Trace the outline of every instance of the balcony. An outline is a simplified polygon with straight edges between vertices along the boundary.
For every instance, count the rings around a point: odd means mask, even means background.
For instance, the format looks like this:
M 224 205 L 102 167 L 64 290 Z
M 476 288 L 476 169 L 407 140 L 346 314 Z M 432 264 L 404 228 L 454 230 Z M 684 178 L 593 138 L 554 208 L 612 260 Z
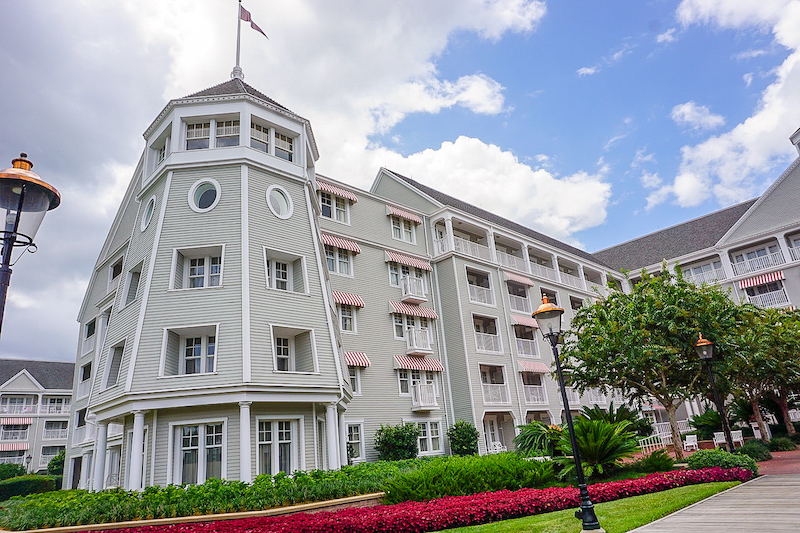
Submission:
M 583 282 L 580 277 L 569 274 L 564 272 L 560 272 L 561 282 L 569 286 L 580 289 L 583 289 Z
M 482 390 L 484 404 L 491 405 L 505 405 L 510 404 L 508 388 L 507 388 L 506 384 L 494 384 L 482 383 Z
M 780 290 L 747 297 L 749 302 L 750 303 L 759 307 L 766 308 L 782 307 L 789 304 L 789 300 L 784 288 L 781 288 Z
M 605 287 L 600 283 L 595 282 L 587 280 L 586 281 L 587 289 L 592 292 L 596 292 L 602 294 L 606 293 L 605 292 Z
M 476 344 L 477 351 L 496 353 L 501 353 L 502 351 L 501 341 L 499 336 L 495 334 L 491 334 L 475 332 Z
M 424 279 L 410 276 L 405 276 L 402 280 L 402 296 L 401 301 L 405 303 L 414 304 L 419 304 L 428 301 Z
M 90 392 L 91 388 L 91 380 L 86 380 L 79 383 L 77 389 L 77 398 L 82 398 L 88 396 Z
M 517 351 L 519 355 L 526 356 L 538 357 L 536 341 L 530 339 L 516 338 Z
M 558 277 L 557 273 L 555 269 L 534 262 L 530 262 L 531 274 L 538 277 L 548 279 L 554 281 L 558 281 Z
M 699 285 L 703 283 L 716 283 L 717 281 L 726 279 L 724 270 L 721 268 L 711 270 L 702 272 L 698 274 L 692 272 L 688 270 L 683 274 L 687 280 Z
M 35 413 L 37 406 L 34 404 L 27 404 L 23 405 L 17 404 L 5 404 L 0 406 L 0 413 L 5 414 L 26 414 Z
M 427 411 L 439 409 L 435 393 L 435 386 L 432 384 L 416 383 L 411 386 L 412 407 L 412 411 Z
M 469 284 L 468 287 L 470 301 L 494 306 L 495 302 L 492 289 Z
M 791 259 L 794 261 L 800 261 L 800 247 L 791 247 L 789 248 Z
M 85 443 L 92 442 L 95 440 L 97 427 L 96 425 L 88 425 L 76 427 L 73 436 L 73 445 L 79 445 Z
M 606 404 L 607 400 L 606 395 L 598 391 L 594 390 L 590 390 L 587 392 L 588 402 L 595 404 Z
M 65 429 L 44 429 L 43 439 L 66 439 L 67 437 L 68 429 L 64 428 Z
M 406 334 L 407 348 L 406 355 L 414 355 L 421 356 L 433 354 L 430 331 L 426 328 L 416 328 L 410 327 L 406 329 Z
M 70 404 L 49 404 L 43 403 L 39 409 L 39 414 L 66 414 L 70 413 Z
M 741 275 L 756 272 L 786 263 L 781 251 L 770 254 L 745 260 L 740 262 L 734 262 L 732 266 L 733 266 L 734 275 Z
M 486 260 L 491 260 L 491 251 L 489 247 L 458 237 L 453 236 L 455 251 L 466 255 Z
M 580 394 L 574 389 L 570 387 L 565 387 L 567 399 L 571 406 L 575 404 L 580 404 Z
M 50 461 L 57 455 L 41 455 L 40 458 L 39 464 L 39 468 L 45 468 L 49 465 Z
M 20 464 L 20 465 L 24 464 L 24 458 L 23 456 L 20 456 L 16 457 L 0 457 L 0 464 L 8 463 L 15 464 Z
M 545 388 L 543 385 L 524 385 L 524 395 L 526 404 L 534 405 L 548 404 Z
M 0 433 L 0 440 L 6 441 L 8 440 L 12 441 L 27 440 L 28 438 L 28 429 L 21 430 L 17 429 L 15 430 L 2 430 Z
M 526 262 L 523 258 L 519 257 L 497 250 L 496 249 L 496 254 L 498 262 L 502 265 L 508 267 L 526 272 L 527 273 Z
M 532 312 L 531 308 L 530 301 L 527 297 L 523 297 L 509 294 L 511 308 L 516 311 L 528 314 Z
M 118 423 L 112 423 L 114 422 L 108 424 L 107 434 L 109 438 L 121 436 L 123 432 L 124 428 L 124 424 Z

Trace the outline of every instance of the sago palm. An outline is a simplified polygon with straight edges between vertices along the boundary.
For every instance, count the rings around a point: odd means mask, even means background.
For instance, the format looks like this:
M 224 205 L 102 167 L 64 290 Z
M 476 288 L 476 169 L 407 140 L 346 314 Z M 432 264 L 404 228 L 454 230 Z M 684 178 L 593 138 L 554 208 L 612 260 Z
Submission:
M 637 449 L 637 442 L 635 434 L 629 430 L 630 423 L 626 421 L 615 423 L 611 423 L 601 420 L 593 420 L 580 417 L 575 420 L 574 425 L 577 443 L 584 472 L 587 477 L 599 477 L 607 474 L 621 460 L 632 456 Z M 564 467 L 559 476 L 565 478 L 574 472 L 574 462 L 572 458 L 572 448 L 568 432 L 564 431 L 558 447 L 567 456 L 553 459 Z

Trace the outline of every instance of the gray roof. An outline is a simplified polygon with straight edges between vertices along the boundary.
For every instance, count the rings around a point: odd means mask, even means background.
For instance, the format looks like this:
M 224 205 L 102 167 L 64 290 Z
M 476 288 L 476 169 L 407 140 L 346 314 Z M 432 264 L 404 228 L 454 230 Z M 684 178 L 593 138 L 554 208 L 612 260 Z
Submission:
M 587 252 L 574 247 L 522 225 L 448 195 L 388 169 L 384 169 L 442 204 L 450 206 L 516 232 L 530 237 L 534 239 L 598 264 L 606 264 L 603 260 Z
M 0 384 L 4 383 L 24 369 L 28 371 L 41 385 L 47 389 L 63 389 L 72 390 L 75 363 L 13 359 L 0 359 Z
M 677 258 L 693 252 L 713 247 L 755 202 L 756 198 L 662 230 L 595 252 L 597 258 L 619 270 L 635 271 L 642 268 L 659 263 L 665 259 Z
M 189 95 L 184 98 L 207 97 L 240 94 L 246 94 L 257 98 L 291 113 L 288 109 L 252 87 L 238 78 L 232 78 L 232 79 L 217 85 Z

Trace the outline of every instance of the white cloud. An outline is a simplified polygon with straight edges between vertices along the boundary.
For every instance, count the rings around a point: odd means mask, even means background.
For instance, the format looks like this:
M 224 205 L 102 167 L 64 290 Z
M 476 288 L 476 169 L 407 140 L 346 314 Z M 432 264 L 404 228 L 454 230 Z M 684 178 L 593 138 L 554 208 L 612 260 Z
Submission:
M 597 65 L 592 67 L 583 67 L 579 69 L 576 71 L 579 76 L 584 77 L 582 76 L 592 75 L 600 71 L 600 69 Z
M 677 39 L 675 35 L 676 28 L 671 28 L 656 36 L 656 42 L 660 44 L 663 43 L 672 43 Z
M 652 153 L 646 153 L 646 148 L 641 148 L 636 151 L 634 158 L 631 164 L 631 168 L 639 168 L 645 164 L 652 163 L 656 163 L 655 155 Z
M 605 151 L 609 151 L 615 145 L 622 140 L 628 136 L 630 132 L 626 132 L 624 133 L 618 134 L 612 137 L 604 144 L 603 148 Z
M 746 87 L 749 87 L 752 83 L 754 77 L 753 73 L 745 73 L 742 77 L 742 78 L 745 83 Z
M 700 105 L 693 101 L 690 101 L 685 103 L 674 106 L 671 112 L 670 116 L 674 122 L 680 126 L 687 127 L 697 130 L 705 130 L 717 128 L 725 124 L 725 120 L 722 116 L 711 113 L 708 107 Z
M 760 49 L 749 49 L 751 50 L 746 50 L 739 53 L 734 56 L 737 60 L 745 60 L 754 58 L 766 55 L 766 50 Z
M 640 181 L 642 186 L 648 189 L 654 189 L 659 187 L 662 183 L 662 181 L 658 175 L 658 173 L 652 173 L 644 171 L 640 177 Z

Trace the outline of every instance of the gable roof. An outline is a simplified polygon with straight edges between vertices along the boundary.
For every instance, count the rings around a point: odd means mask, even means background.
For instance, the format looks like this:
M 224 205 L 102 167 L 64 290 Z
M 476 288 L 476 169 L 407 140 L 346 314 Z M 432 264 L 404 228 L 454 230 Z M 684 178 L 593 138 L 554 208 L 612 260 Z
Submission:
M 62 389 L 71 390 L 73 386 L 73 377 L 75 364 L 71 363 L 48 361 L 25 360 L 9 359 L 0 359 L 0 383 L 4 383 L 16 375 L 24 369 L 46 389 Z
M 441 204 L 449 206 L 483 219 L 497 225 L 527 236 L 531 238 L 595 263 L 608 266 L 605 262 L 596 256 L 522 225 L 473 205 L 448 195 L 388 169 L 383 168 L 385 171 L 407 183 Z
M 756 198 L 662 230 L 595 252 L 595 257 L 617 269 L 632 271 L 658 263 L 666 259 L 677 258 L 696 251 L 713 247 L 758 199 Z
M 291 111 L 238 78 L 233 78 L 230 80 L 222 83 L 195 93 L 189 95 L 183 98 L 211 97 L 216 96 L 239 94 L 246 94 L 255 97 L 271 104 L 291 113 Z

